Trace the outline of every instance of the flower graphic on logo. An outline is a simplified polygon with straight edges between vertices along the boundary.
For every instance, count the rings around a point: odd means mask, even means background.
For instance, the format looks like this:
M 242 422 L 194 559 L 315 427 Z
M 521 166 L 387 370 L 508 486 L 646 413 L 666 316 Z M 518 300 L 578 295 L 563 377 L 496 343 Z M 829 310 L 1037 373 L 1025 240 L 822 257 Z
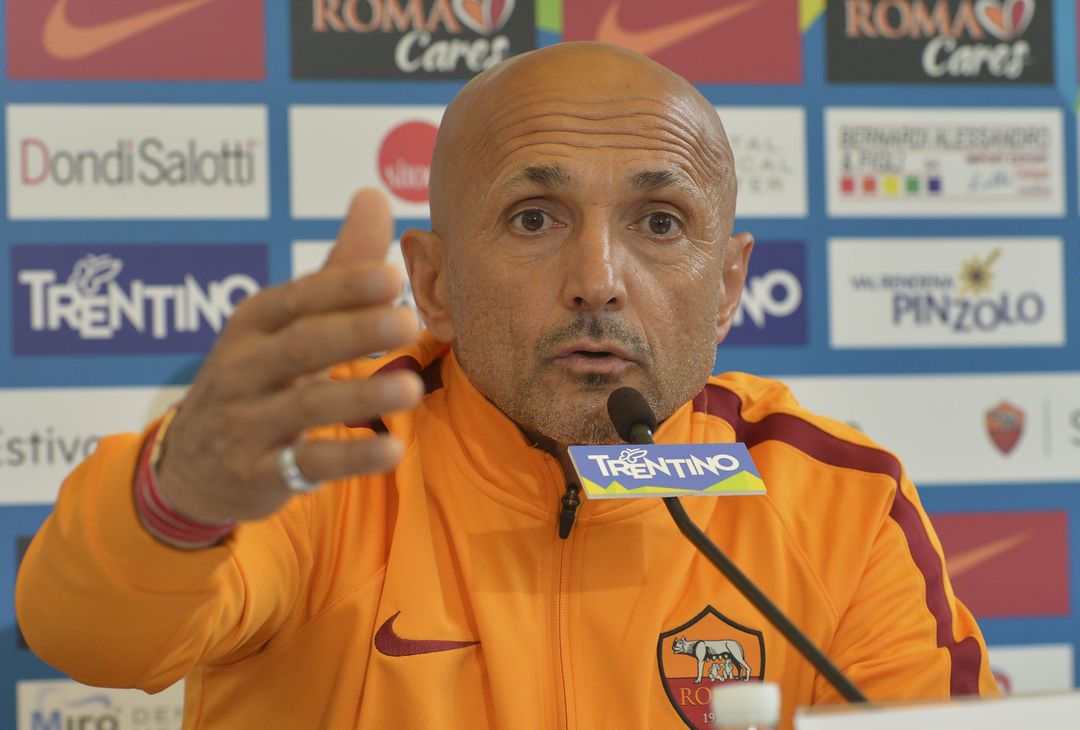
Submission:
M 123 262 L 108 254 L 98 255 L 88 254 L 74 264 L 72 272 L 67 281 L 68 285 L 73 286 L 83 297 L 91 297 L 96 296 L 104 285 L 116 279 L 123 266 Z
M 1002 251 L 1001 247 L 997 247 L 983 260 L 976 256 L 962 263 L 960 273 L 958 277 L 961 283 L 958 295 L 965 296 L 969 294 L 978 295 L 987 292 L 991 287 L 991 283 L 995 275 L 991 268 L 1001 255 Z

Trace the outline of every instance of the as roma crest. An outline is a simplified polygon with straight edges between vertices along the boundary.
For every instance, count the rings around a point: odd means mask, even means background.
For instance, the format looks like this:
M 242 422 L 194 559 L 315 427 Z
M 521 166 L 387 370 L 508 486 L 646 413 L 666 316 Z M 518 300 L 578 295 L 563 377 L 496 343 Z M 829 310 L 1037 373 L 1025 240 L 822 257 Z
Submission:
M 676 710 L 689 727 L 704 730 L 712 727 L 714 720 L 711 711 L 712 689 L 729 682 L 763 681 L 765 669 L 765 646 L 762 632 L 735 623 L 718 612 L 710 605 L 689 621 L 670 631 L 660 634 L 657 646 L 658 669 L 667 695 Z
M 1002 454 L 1009 454 L 1013 449 L 1022 435 L 1025 417 L 1024 411 L 1004 400 L 993 408 L 987 411 L 985 415 L 985 421 L 988 434 L 995 445 Z

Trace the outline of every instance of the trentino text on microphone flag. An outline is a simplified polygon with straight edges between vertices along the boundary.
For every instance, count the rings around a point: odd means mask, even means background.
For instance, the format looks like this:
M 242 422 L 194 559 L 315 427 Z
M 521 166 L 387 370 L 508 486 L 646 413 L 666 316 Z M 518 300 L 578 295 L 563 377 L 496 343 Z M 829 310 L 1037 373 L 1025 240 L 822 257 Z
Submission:
M 573 446 L 568 449 L 584 492 L 590 498 L 664 497 L 686 495 L 748 495 L 765 494 L 766 488 L 744 444 L 740 443 L 717 444 L 669 444 Z

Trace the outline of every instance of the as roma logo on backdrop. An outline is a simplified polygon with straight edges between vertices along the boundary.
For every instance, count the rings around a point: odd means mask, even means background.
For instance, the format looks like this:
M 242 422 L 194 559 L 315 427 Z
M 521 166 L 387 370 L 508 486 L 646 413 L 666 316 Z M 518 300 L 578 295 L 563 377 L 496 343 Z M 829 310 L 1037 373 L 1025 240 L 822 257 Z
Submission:
M 709 605 L 689 621 L 669 631 L 660 634 L 657 645 L 658 668 L 667 695 L 676 710 L 689 727 L 704 730 L 713 726 L 711 707 L 712 688 L 730 682 L 762 681 L 765 670 L 765 646 L 762 632 L 731 621 Z
M 988 434 L 994 444 L 1002 454 L 1007 455 L 1014 449 L 1022 434 L 1024 425 L 1025 415 L 1023 410 L 1007 402 L 1003 401 L 993 408 L 987 411 L 985 415 L 985 422 Z

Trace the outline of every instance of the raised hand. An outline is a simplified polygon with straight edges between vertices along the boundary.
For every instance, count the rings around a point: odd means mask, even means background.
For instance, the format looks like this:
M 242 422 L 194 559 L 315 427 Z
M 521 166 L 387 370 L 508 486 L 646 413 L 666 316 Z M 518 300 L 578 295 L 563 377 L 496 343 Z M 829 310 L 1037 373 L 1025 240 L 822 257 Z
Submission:
M 392 306 L 402 286 L 399 272 L 384 262 L 392 237 L 393 223 L 385 197 L 376 190 L 363 190 L 354 197 L 325 267 L 317 273 L 265 290 L 240 303 L 209 354 L 167 432 L 158 472 L 159 489 L 176 510 L 194 520 L 207 523 L 262 518 L 278 510 L 295 494 L 287 488 L 280 463 L 282 451 L 291 445 L 301 477 L 315 481 L 389 470 L 402 458 L 403 446 L 391 436 L 349 441 L 303 440 L 305 430 L 327 424 L 368 420 L 380 414 L 413 407 L 424 391 L 416 374 L 400 371 L 360 381 L 333 382 L 324 376 L 327 368 L 337 363 L 407 344 L 419 336 L 414 312 Z

